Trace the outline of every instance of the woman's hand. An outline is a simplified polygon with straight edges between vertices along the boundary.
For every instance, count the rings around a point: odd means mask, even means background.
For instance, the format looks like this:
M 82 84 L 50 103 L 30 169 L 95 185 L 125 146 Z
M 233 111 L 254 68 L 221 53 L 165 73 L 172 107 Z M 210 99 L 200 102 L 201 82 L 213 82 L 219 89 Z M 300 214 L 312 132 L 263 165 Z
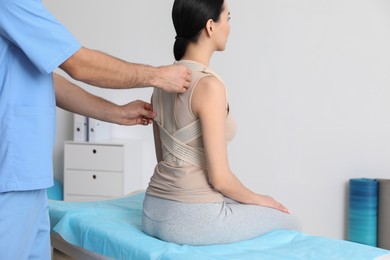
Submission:
M 289 214 L 289 213 L 288 209 L 278 202 L 271 197 L 270 196 L 257 194 L 258 196 L 255 203 L 257 205 L 267 207 L 276 209 Z

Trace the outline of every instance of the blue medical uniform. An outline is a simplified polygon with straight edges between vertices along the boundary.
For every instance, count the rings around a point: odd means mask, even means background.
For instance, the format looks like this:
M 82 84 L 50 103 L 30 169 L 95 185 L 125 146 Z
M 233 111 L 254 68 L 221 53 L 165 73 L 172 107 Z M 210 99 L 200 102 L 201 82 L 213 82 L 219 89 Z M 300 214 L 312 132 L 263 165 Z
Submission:
M 17 259 L 4 256 L 5 252 L 16 253 L 11 250 L 27 250 L 16 246 L 20 239 L 30 235 L 32 240 L 39 235 L 27 234 L 28 230 L 23 230 L 19 233 L 12 228 L 12 222 L 17 225 L 39 215 L 31 212 L 36 210 L 39 204 L 46 212 L 43 216 L 47 219 L 47 211 L 46 199 L 39 190 L 44 190 L 53 184 L 52 163 L 52 156 L 55 139 L 56 111 L 56 106 L 52 72 L 81 47 L 77 41 L 45 8 L 41 0 L 0 0 L 0 259 Z M 24 197 L 34 198 L 40 202 L 23 203 Z

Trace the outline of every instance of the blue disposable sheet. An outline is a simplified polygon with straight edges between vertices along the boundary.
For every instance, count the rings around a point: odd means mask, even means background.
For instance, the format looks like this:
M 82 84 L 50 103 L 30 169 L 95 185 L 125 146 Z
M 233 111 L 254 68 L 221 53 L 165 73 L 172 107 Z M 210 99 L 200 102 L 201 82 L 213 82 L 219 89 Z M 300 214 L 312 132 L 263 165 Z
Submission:
M 255 239 L 230 244 L 206 246 L 191 246 L 168 243 L 149 236 L 143 233 L 141 228 L 142 206 L 144 193 L 128 196 L 128 197 L 111 200 L 95 202 L 74 202 L 50 201 L 50 214 L 52 231 L 58 233 L 65 241 L 90 251 L 116 259 L 160 259 L 164 260 L 197 259 L 265 259 L 269 260 L 278 259 L 304 260 L 351 259 L 357 260 L 375 259 L 390 253 L 390 251 L 347 241 L 309 235 L 294 231 L 280 230 L 268 233 Z

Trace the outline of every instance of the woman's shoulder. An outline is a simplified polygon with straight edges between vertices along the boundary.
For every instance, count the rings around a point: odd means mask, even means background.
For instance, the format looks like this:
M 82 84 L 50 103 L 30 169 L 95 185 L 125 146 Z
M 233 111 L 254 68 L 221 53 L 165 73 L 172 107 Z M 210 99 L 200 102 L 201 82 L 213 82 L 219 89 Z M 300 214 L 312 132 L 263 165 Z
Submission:
M 210 74 L 206 74 L 205 76 L 200 78 L 197 84 L 196 88 L 197 88 L 200 90 L 209 92 L 210 91 L 214 92 L 215 91 L 221 91 L 225 92 L 225 86 L 222 80 L 219 78 L 215 76 Z
M 199 112 L 207 110 L 209 111 L 222 107 L 223 110 L 226 106 L 226 92 L 224 83 L 218 78 L 214 76 L 210 75 L 200 79 L 196 87 L 193 92 L 191 104 L 192 109 L 194 116 L 199 116 Z

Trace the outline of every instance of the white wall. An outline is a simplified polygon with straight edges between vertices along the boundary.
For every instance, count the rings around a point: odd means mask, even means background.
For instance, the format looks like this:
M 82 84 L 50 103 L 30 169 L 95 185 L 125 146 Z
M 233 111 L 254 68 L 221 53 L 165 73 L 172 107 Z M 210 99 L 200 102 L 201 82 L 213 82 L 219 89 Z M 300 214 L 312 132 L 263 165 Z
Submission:
M 357 177 L 388 178 L 390 174 L 390 99 L 390 2 L 385 0 L 244 0 L 230 0 L 232 30 L 230 40 L 226 51 L 215 55 L 212 68 L 223 77 L 228 87 L 231 110 L 238 124 L 238 135 L 229 148 L 231 167 L 236 174 L 247 186 L 260 193 L 269 194 L 284 203 L 292 212 L 300 217 L 304 225 L 304 231 L 311 234 L 341 238 L 345 238 L 348 179 Z M 174 60 L 171 53 L 174 35 L 170 14 L 173 1 L 133 0 L 100 1 L 86 0 L 45 1 L 48 7 L 85 46 L 102 50 L 130 61 L 157 65 L 170 63 Z M 114 126 L 113 137 L 134 137 L 144 139 L 144 182 L 145 188 L 155 164 L 151 128 Z M 62 179 L 62 140 L 71 138 L 71 115 L 59 110 L 58 119 L 58 134 L 55 158 L 56 176 Z M 148 100 L 152 89 L 117 91 L 96 89 L 83 85 L 96 93 L 116 102 L 121 103 L 138 98 Z

